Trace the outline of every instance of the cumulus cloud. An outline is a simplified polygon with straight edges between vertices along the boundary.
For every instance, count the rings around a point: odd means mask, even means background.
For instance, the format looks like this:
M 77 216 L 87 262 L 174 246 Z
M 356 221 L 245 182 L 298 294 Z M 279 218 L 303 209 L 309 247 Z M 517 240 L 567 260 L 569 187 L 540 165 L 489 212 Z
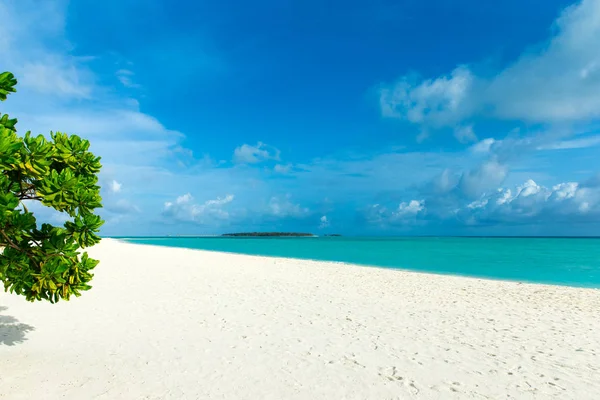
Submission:
M 277 197 L 272 197 L 269 202 L 268 207 L 268 213 L 273 216 L 280 218 L 300 218 L 305 217 L 311 213 L 309 209 L 298 204 L 292 203 L 290 195 L 283 198 Z
M 374 204 L 366 207 L 366 208 L 363 212 L 364 217 L 369 224 L 381 226 L 388 225 L 391 221 L 390 214 L 387 208 L 379 204 Z
M 244 144 L 236 148 L 234 151 L 233 162 L 240 164 L 254 164 L 270 160 L 280 160 L 280 151 L 272 146 L 269 146 L 259 141 L 255 146 Z
M 421 193 L 435 197 L 439 200 L 445 196 L 454 194 L 466 198 L 475 198 L 488 190 L 497 188 L 504 182 L 509 172 L 508 164 L 500 163 L 495 155 L 493 155 L 471 168 L 460 171 L 453 171 L 450 169 L 445 169 L 423 184 L 418 186 L 418 189 Z
M 244 144 L 235 149 L 232 159 L 239 164 L 256 164 L 269 161 L 268 168 L 244 168 L 222 165 L 207 158 L 199 166 L 192 152 L 182 147 L 184 135 L 165 126 L 153 116 L 143 113 L 136 99 L 122 97 L 123 86 L 136 86 L 134 67 L 126 63 L 128 69 L 93 71 L 92 66 L 117 65 L 110 60 L 75 56 L 65 34 L 66 1 L 40 2 L 32 0 L 0 2 L 0 14 L 6 17 L 0 25 L 0 50 L 4 67 L 15 72 L 19 80 L 19 92 L 3 105 L 3 111 L 20 118 L 19 129 L 42 133 L 58 130 L 79 134 L 92 142 L 92 151 L 103 157 L 103 194 L 106 212 L 116 214 L 121 222 L 130 214 L 140 222 L 162 212 L 172 220 L 205 223 L 207 231 L 233 220 L 241 225 L 246 217 L 258 226 L 266 219 L 269 223 L 290 218 L 306 218 L 306 224 L 313 224 L 322 215 L 329 224 L 331 210 L 322 208 L 315 200 L 327 194 L 333 204 L 343 205 L 347 213 L 373 203 L 367 210 L 374 222 L 411 226 L 417 221 L 450 220 L 478 224 L 499 220 L 553 220 L 561 208 L 566 215 L 585 215 L 588 220 L 594 220 L 595 196 L 600 181 L 598 177 L 575 184 L 571 182 L 545 187 L 537 182 L 550 182 L 547 175 L 541 179 L 522 170 L 518 179 L 510 177 L 509 162 L 516 152 L 539 150 L 547 158 L 547 151 L 596 146 L 599 141 L 593 137 L 558 137 L 540 139 L 533 137 L 513 137 L 477 140 L 484 133 L 472 116 L 479 115 L 507 119 L 522 118 L 532 122 L 581 121 L 595 117 L 593 105 L 598 98 L 598 67 L 594 50 L 597 46 L 597 8 L 591 1 L 584 1 L 566 11 L 557 23 L 553 38 L 537 50 L 529 51 L 493 76 L 480 76 L 472 66 L 462 65 L 438 77 L 423 79 L 415 75 L 406 76 L 381 90 L 381 110 L 384 115 L 417 124 L 424 137 L 435 128 L 449 126 L 458 140 L 473 145 L 465 152 L 420 152 L 383 150 L 378 153 L 326 157 L 291 166 L 280 161 L 280 151 L 261 142 L 254 145 Z M 188 193 L 189 187 L 211 189 L 207 197 L 197 201 Z M 185 195 L 166 203 L 155 198 L 165 192 Z M 291 193 L 302 198 L 301 205 L 287 197 L 271 197 L 275 193 Z M 593 169 L 588 164 L 570 167 L 565 173 Z M 198 226 L 174 223 L 173 233 L 186 226 L 196 231 Z M 138 219 L 133 213 L 143 209 L 148 215 Z M 541 175 L 556 171 L 540 165 Z M 122 224 L 112 232 L 119 232 L 133 224 Z M 114 86 L 106 86 L 106 77 L 113 77 Z M 235 203 L 233 196 L 215 197 L 223 193 L 236 193 Z M 288 175 L 274 178 L 273 172 Z M 535 179 L 535 186 L 526 180 L 530 177 Z M 498 189 L 510 182 L 510 189 Z M 124 198 L 124 191 L 136 197 Z
M 129 217 L 142 212 L 141 207 L 134 200 L 124 197 L 122 192 L 123 184 L 114 179 L 106 179 L 106 184 L 101 186 L 101 193 L 103 206 L 99 211 L 100 215 L 107 220 L 107 223 L 114 224 L 118 222 L 122 222 Z
M 467 205 L 459 210 L 457 214 L 462 221 L 470 225 L 485 224 L 512 223 L 517 224 L 548 222 L 580 222 L 592 219 L 597 221 L 600 216 L 600 188 L 586 187 L 576 182 L 567 182 L 548 187 L 541 186 L 532 180 L 529 180 L 513 189 L 500 188 Z
M 364 215 L 368 223 L 381 226 L 392 225 L 412 225 L 418 222 L 418 219 L 426 213 L 425 200 L 411 200 L 407 202 L 402 202 L 394 209 L 390 209 L 380 204 L 375 204 L 368 206 L 364 213 Z
M 435 224 L 448 223 L 468 226 L 573 223 L 585 223 L 600 222 L 600 174 L 582 182 L 562 182 L 549 187 L 541 185 L 530 179 L 519 185 L 512 187 L 504 187 L 497 184 L 505 179 L 506 169 L 499 164 L 487 162 L 472 170 L 451 178 L 447 170 L 437 177 L 428 185 L 422 188 L 422 192 L 426 197 L 422 200 L 414 200 L 402 202 L 395 211 L 377 203 L 369 207 L 363 212 L 370 223 L 382 226 L 389 226 L 417 219 Z
M 431 180 L 420 186 L 420 190 L 425 193 L 430 193 L 435 195 L 444 194 L 449 192 L 456 187 L 457 184 L 460 179 L 460 175 L 459 175 L 447 168 L 440 173 L 434 176 Z
M 123 185 L 115 180 L 112 180 L 109 186 L 109 190 L 113 193 L 117 193 L 121 191 L 122 186 Z
M 467 66 L 459 66 L 448 75 L 419 81 L 413 76 L 404 76 L 393 84 L 384 86 L 380 91 L 380 105 L 383 116 L 403 119 L 413 123 L 435 128 L 456 125 L 477 116 L 485 115 L 501 119 L 530 121 L 536 123 L 583 122 L 600 118 L 600 54 L 597 50 L 600 46 L 600 3 L 596 0 L 584 0 L 564 10 L 554 25 L 554 35 L 544 44 L 525 52 L 512 63 L 491 77 L 478 76 Z
M 474 132 L 473 127 L 472 125 L 468 125 L 466 126 L 459 126 L 454 129 L 454 135 L 457 140 L 462 143 L 476 142 L 477 141 L 477 137 L 475 133 Z
M 504 182 L 508 173 L 508 167 L 494 160 L 490 160 L 483 163 L 477 167 L 462 174 L 462 176 L 457 186 L 466 197 L 475 197 L 479 195 L 483 192 L 490 189 L 496 188 Z
M 443 220 L 455 218 L 457 210 L 461 209 L 464 205 L 480 198 L 486 194 L 494 191 L 504 183 L 510 170 L 507 165 L 498 161 L 496 156 L 492 154 L 490 157 L 471 168 L 460 171 L 453 171 L 446 169 L 428 182 L 418 188 L 420 195 L 424 197 L 421 206 L 427 205 L 426 213 L 429 220 Z
M 193 197 L 190 193 L 186 193 L 172 202 L 167 202 L 164 204 L 163 215 L 181 221 L 194 222 L 202 224 L 211 223 L 218 225 L 221 222 L 230 219 L 230 213 L 226 210 L 226 206 L 234 200 L 234 195 L 229 194 L 224 197 L 220 197 L 208 200 L 200 204 L 195 203 Z
M 325 215 L 324 215 L 318 220 L 320 221 L 319 228 L 320 229 L 324 229 L 329 227 L 330 225 L 330 221 L 329 221 L 327 216 Z
M 492 146 L 498 141 L 492 138 L 488 138 L 480 141 L 474 144 L 469 148 L 470 152 L 474 153 L 485 154 L 489 153 L 492 147 Z
M 399 206 L 397 210 L 392 213 L 393 218 L 402 218 L 416 215 L 421 212 L 425 210 L 424 201 L 422 200 L 412 200 L 409 202 L 402 202 Z
M 418 124 L 428 123 L 435 127 L 453 124 L 459 121 L 463 115 L 467 114 L 466 101 L 472 89 L 474 77 L 467 67 L 462 66 L 455 69 L 450 75 L 418 82 L 416 76 L 405 76 L 393 85 L 382 87 L 380 91 L 380 105 L 383 116 L 399 118 Z

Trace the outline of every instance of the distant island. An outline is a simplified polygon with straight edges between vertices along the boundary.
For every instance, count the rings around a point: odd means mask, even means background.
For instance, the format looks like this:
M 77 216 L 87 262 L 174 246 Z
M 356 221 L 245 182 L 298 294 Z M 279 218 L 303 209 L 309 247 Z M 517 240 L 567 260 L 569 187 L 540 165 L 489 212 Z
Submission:
M 326 234 L 323 236 L 328 237 L 340 237 L 343 235 L 339 234 Z
M 224 234 L 221 236 L 228 237 L 314 237 L 315 235 L 311 233 L 284 232 L 245 232 L 243 233 L 234 233 Z

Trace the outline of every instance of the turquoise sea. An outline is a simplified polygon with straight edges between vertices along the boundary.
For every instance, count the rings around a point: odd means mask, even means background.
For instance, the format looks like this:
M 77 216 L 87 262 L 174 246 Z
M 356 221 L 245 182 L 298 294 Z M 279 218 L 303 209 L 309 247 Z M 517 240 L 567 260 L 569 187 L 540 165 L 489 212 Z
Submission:
M 255 255 L 344 262 L 365 265 L 427 272 L 529 282 L 600 288 L 600 238 L 487 238 L 429 237 L 370 237 L 242 238 L 206 237 L 196 238 L 180 237 L 176 238 L 119 238 L 129 242 L 174 247 L 178 247 Z

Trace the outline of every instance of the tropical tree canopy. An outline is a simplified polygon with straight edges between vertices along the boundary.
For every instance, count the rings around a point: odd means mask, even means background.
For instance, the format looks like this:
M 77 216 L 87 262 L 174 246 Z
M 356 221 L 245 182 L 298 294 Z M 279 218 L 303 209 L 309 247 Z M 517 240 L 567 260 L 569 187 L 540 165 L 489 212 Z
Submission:
M 98 174 L 101 168 L 100 159 L 88 151 L 90 143 L 77 136 L 50 132 L 50 140 L 41 135 L 33 137 L 29 131 L 22 137 L 17 134 L 16 127 L 17 121 L 0 112 L 0 278 L 6 291 L 25 296 L 28 301 L 47 300 L 54 303 L 61 299 L 69 300 L 71 295 L 80 296 L 81 292 L 91 288 L 92 269 L 99 263 L 80 250 L 101 242 L 97 234 L 104 221 L 93 212 L 101 206 L 100 188 L 98 184 Z M 35 202 L 53 209 L 69 218 L 62 227 L 44 223 L 39 226 L 34 215 L 28 208 L 42 208 Z M 5 101 L 10 93 L 15 92 L 17 81 L 11 72 L 0 73 L 0 101 Z

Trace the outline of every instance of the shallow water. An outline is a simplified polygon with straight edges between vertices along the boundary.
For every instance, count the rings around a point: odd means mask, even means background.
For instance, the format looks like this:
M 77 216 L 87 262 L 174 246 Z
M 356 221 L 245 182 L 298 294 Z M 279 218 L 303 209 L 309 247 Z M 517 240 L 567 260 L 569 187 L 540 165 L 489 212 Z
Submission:
M 467 238 L 445 237 L 345 237 L 285 238 L 226 238 L 222 237 L 170 238 L 121 238 L 128 242 L 256 255 L 345 262 L 349 263 L 437 273 L 529 282 L 600 288 L 600 238 Z

